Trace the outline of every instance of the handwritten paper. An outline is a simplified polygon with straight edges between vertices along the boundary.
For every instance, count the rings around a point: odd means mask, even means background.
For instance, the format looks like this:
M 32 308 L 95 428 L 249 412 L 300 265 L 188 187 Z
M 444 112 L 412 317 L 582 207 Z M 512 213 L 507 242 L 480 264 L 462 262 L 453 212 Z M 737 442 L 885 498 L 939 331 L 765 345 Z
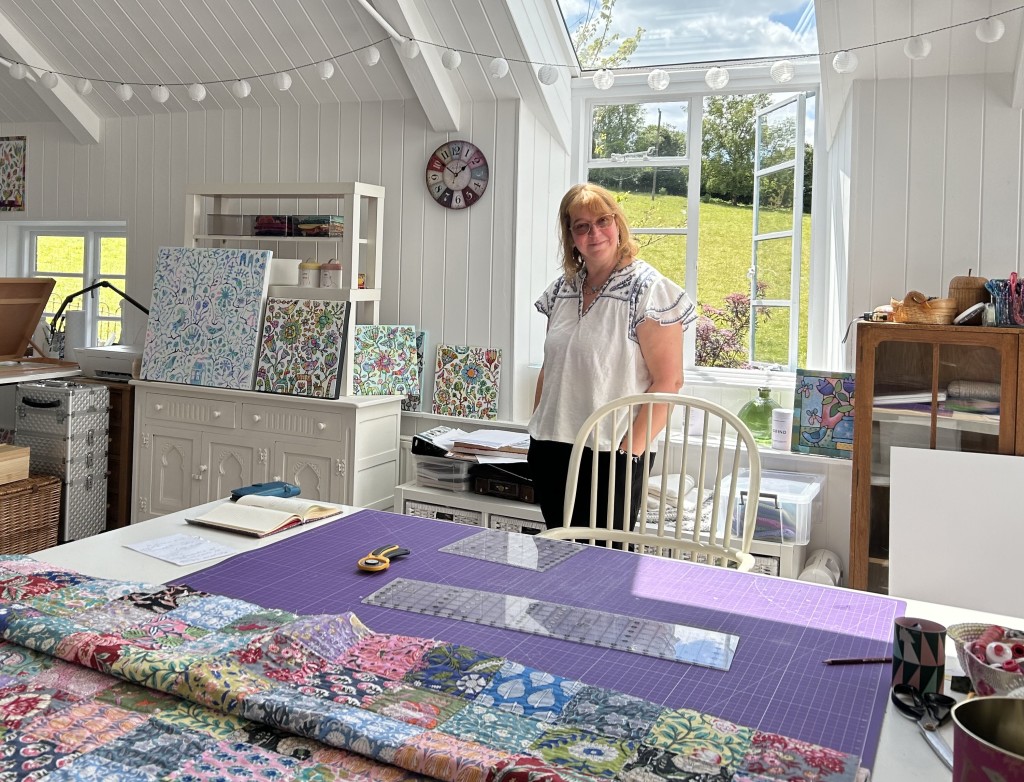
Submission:
M 175 565 L 187 565 L 212 559 L 239 554 L 239 550 L 213 542 L 201 537 L 179 533 L 141 542 L 124 544 L 128 548 Z

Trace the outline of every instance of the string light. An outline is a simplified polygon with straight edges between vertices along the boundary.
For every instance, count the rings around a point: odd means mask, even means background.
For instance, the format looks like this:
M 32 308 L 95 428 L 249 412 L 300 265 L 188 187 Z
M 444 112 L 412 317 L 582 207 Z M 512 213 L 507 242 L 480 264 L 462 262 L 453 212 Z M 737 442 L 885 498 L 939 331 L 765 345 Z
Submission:
M 358 48 L 331 55 L 325 59 L 295 66 L 283 71 L 255 74 L 245 78 L 215 79 L 200 83 L 167 82 L 154 84 L 106 79 L 48 70 L 6 58 L 9 74 L 15 80 L 27 79 L 32 69 L 40 73 L 39 83 L 54 90 L 62 76 L 72 82 L 79 95 L 85 96 L 93 93 L 93 81 L 111 85 L 119 98 L 127 102 L 134 96 L 134 87 L 148 87 L 154 100 L 161 104 L 170 97 L 169 87 L 186 87 L 192 100 L 199 101 L 206 97 L 208 85 L 228 85 L 237 99 L 244 99 L 251 94 L 250 78 L 270 79 L 277 90 L 286 92 L 292 84 L 291 72 L 307 67 L 315 67 L 320 78 L 326 80 L 333 76 L 336 66 L 330 61 L 349 54 L 357 55 L 365 67 L 374 67 L 382 59 L 378 44 L 390 39 L 394 41 L 402 57 L 409 60 L 419 57 L 422 44 L 442 49 L 441 62 L 446 69 L 455 70 L 461 65 L 463 53 L 482 58 L 490 55 L 402 36 L 386 25 L 392 35 Z M 1006 25 L 999 17 L 1024 10 L 1024 4 L 994 14 L 952 24 L 920 33 L 855 46 L 842 50 L 789 55 L 790 59 L 768 61 L 755 59 L 731 61 L 725 65 L 738 67 L 767 66 L 772 79 L 781 85 L 795 78 L 796 69 L 791 59 L 831 58 L 832 67 L 838 74 L 853 73 L 859 65 L 857 51 L 902 41 L 906 56 L 912 59 L 926 58 L 931 50 L 931 43 L 927 36 L 972 24 L 978 41 L 988 44 L 994 43 L 1004 38 Z M 501 79 L 509 73 L 509 61 L 531 65 L 540 84 L 548 86 L 556 84 L 563 69 L 576 70 L 576 64 L 534 62 L 530 60 L 497 56 L 491 59 L 487 67 L 492 78 Z M 695 71 L 707 67 L 699 62 L 657 67 L 648 73 L 647 82 L 651 90 L 661 91 L 667 88 L 671 80 L 670 66 L 677 72 Z M 730 80 L 729 69 L 716 64 L 704 73 L 705 82 L 713 90 L 725 89 Z M 607 90 L 615 83 L 616 70 L 601 68 L 593 72 L 593 82 L 596 89 Z M 637 71 L 638 67 L 616 68 L 620 72 Z
M 443 67 L 449 70 L 454 70 L 458 68 L 461 63 L 461 55 L 458 51 L 451 49 L 446 49 L 441 58 Z
M 989 17 L 979 22 L 975 30 L 976 37 L 984 43 L 993 43 L 1001 39 L 1005 32 L 1005 25 L 1000 19 L 993 17 Z
M 655 91 L 662 91 L 667 88 L 670 82 L 670 76 L 668 72 L 661 68 L 652 70 L 647 79 L 647 83 L 650 88 Z

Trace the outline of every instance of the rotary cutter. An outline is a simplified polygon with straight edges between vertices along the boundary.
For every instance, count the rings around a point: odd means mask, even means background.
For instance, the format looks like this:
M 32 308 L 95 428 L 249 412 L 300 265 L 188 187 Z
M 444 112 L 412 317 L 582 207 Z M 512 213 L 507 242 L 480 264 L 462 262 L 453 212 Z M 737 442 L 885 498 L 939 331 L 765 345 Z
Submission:
M 406 549 L 394 544 L 389 544 L 375 549 L 366 556 L 358 560 L 358 569 L 369 572 L 376 572 L 386 570 L 390 565 L 392 560 L 409 554 L 410 550 Z

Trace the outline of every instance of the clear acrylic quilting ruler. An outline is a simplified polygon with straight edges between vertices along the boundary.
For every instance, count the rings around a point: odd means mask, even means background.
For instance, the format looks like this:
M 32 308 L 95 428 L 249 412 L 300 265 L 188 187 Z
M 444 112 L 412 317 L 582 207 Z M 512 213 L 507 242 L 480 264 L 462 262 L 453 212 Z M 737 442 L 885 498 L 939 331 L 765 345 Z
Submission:
M 362 603 L 523 632 L 722 670 L 729 671 L 739 640 L 738 636 L 704 629 L 516 596 L 404 578 L 398 578 L 363 599 Z
M 440 551 L 541 572 L 557 565 L 584 549 L 583 544 L 494 530 L 484 530 L 438 549 Z

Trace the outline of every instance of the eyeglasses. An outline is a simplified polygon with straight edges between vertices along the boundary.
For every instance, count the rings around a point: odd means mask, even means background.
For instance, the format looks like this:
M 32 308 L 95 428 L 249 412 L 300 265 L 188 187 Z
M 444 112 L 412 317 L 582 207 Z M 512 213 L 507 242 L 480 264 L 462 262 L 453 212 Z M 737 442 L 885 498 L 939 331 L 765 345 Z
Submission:
M 581 237 L 589 234 L 593 227 L 603 231 L 613 225 L 615 218 L 613 214 L 607 214 L 597 218 L 592 222 L 580 222 L 571 226 L 571 231 L 574 236 Z

